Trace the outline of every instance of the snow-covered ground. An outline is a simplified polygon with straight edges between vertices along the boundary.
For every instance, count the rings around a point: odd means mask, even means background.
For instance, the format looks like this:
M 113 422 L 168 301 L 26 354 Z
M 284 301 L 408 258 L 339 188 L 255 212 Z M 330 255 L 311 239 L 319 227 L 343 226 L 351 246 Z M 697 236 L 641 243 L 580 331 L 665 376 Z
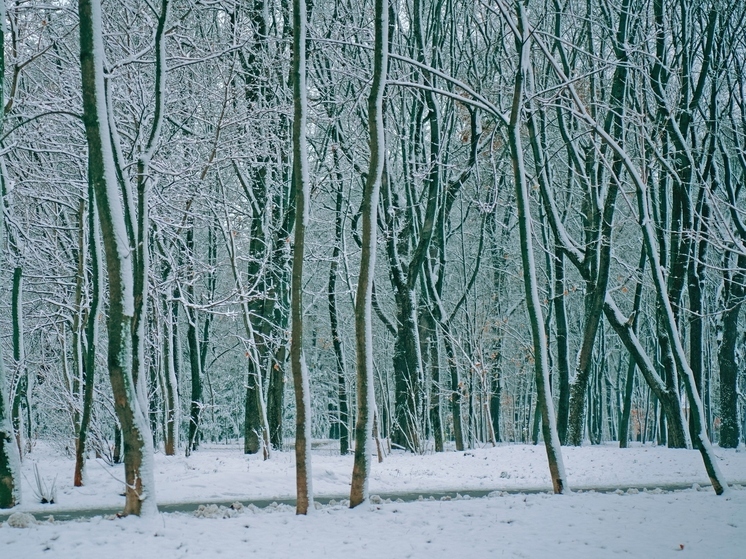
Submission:
M 662 557 L 676 553 L 705 558 L 746 558 L 746 488 L 746 452 L 716 449 L 722 471 L 734 486 L 727 497 L 718 497 L 708 488 L 695 489 L 708 482 L 698 452 L 645 446 L 621 450 L 612 445 L 562 449 L 573 495 L 504 494 L 500 491 L 549 489 L 550 483 L 543 446 L 510 445 L 422 456 L 396 453 L 373 465 L 371 494 L 394 495 L 393 503 L 384 499 L 352 511 L 341 504 L 324 505 L 306 518 L 295 516 L 293 507 L 282 505 L 260 509 L 248 505 L 253 500 L 292 498 L 295 489 L 293 452 L 274 453 L 270 461 L 244 456 L 238 446 L 206 446 L 189 458 L 156 455 L 157 498 L 159 503 L 241 502 L 237 510 L 207 506 L 197 513 L 162 514 L 152 519 L 112 519 L 97 517 L 87 521 L 47 522 L 46 517 L 69 509 L 122 507 L 122 466 L 111 467 L 95 460 L 89 460 L 87 486 L 72 488 L 73 460 L 41 444 L 24 460 L 23 503 L 16 510 L 33 513 L 39 522 L 26 529 L 0 525 L 0 558 L 16 559 L 40 557 L 81 558 L 112 555 L 165 559 L 172 557 L 214 557 L 249 553 L 261 557 L 460 557 L 466 555 L 473 557 Z M 313 456 L 313 482 L 316 495 L 343 497 L 348 493 L 353 459 L 321 451 Z M 56 477 L 56 504 L 46 506 L 34 502 L 34 462 L 47 485 Z M 492 491 L 491 497 L 428 501 L 429 493 Z M 686 483 L 696 488 L 682 491 L 635 491 L 628 488 Z M 423 502 L 395 502 L 396 493 L 423 494 Z M 587 492 L 593 486 L 610 492 Z

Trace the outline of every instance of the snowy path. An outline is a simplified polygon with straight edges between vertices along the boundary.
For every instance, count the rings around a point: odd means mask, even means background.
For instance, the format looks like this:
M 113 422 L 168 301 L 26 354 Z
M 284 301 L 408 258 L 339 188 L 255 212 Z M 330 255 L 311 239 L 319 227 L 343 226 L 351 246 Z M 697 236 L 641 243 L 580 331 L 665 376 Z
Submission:
M 247 555 L 269 559 L 317 557 L 333 558 L 445 558 L 462 557 L 597 558 L 612 557 L 656 558 L 673 557 L 740 559 L 746 546 L 746 490 L 735 490 L 727 500 L 709 491 L 689 491 L 657 494 L 613 495 L 585 493 L 566 496 L 538 495 L 513 495 L 469 500 L 379 504 L 351 511 L 341 506 L 322 508 L 306 518 L 296 516 L 290 507 L 241 511 L 231 518 L 200 518 L 185 514 L 163 514 L 156 518 L 107 520 L 99 517 L 87 522 L 41 523 L 28 529 L 0 528 L 1 555 L 10 559 L 62 558 L 97 559 L 114 555 L 142 559 L 237 557 Z
M 463 452 L 450 452 L 420 456 L 399 453 L 389 456 L 380 464 L 374 461 L 370 486 L 371 494 L 423 494 L 501 490 L 512 491 L 549 489 L 551 485 L 543 446 L 508 444 Z M 293 499 L 295 495 L 294 453 L 290 452 L 275 452 L 270 460 L 264 461 L 258 456 L 245 456 L 238 445 L 210 445 L 189 457 L 156 455 L 155 477 L 158 502 L 171 504 Z M 563 448 L 570 488 L 610 488 L 705 485 L 709 483 L 699 453 L 692 450 L 674 450 L 661 447 L 636 447 L 621 449 L 614 445 Z M 37 513 L 54 514 L 56 510 L 117 508 L 122 505 L 123 469 L 121 465 L 111 467 L 98 460 L 89 461 L 86 487 L 72 487 L 73 460 L 61 453 L 40 445 L 24 461 L 22 510 Z M 313 484 L 316 495 L 347 496 L 353 457 L 326 454 L 313 455 Z M 746 482 L 746 452 L 716 449 L 720 466 L 729 481 Z M 50 485 L 56 475 L 57 497 L 56 505 L 42 505 L 34 502 L 33 467 L 35 461 L 42 476 Z

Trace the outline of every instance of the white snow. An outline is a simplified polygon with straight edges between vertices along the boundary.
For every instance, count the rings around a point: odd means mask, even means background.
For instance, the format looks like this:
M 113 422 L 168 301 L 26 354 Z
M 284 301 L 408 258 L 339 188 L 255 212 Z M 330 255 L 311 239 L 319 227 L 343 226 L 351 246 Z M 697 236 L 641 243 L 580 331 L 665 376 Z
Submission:
M 720 468 L 734 488 L 727 497 L 717 497 L 708 484 L 699 452 L 646 446 L 620 449 L 610 445 L 562 449 L 573 495 L 529 494 L 500 494 L 501 490 L 551 489 L 543 446 L 510 445 L 421 456 L 394 453 L 381 464 L 372 461 L 371 494 L 413 493 L 423 495 L 424 501 L 401 503 L 371 497 L 372 504 L 350 510 L 342 504 L 324 506 L 308 518 L 296 517 L 293 507 L 281 505 L 261 510 L 249 504 L 252 500 L 292 498 L 295 490 L 294 452 L 274 452 L 271 460 L 245 456 L 238 445 L 207 445 L 189 457 L 156 455 L 155 472 L 159 503 L 190 502 L 208 504 L 197 513 L 169 513 L 146 519 L 106 519 L 99 516 L 87 521 L 47 522 L 46 517 L 70 509 L 124 506 L 122 466 L 109 467 L 98 460 L 89 461 L 87 487 L 72 488 L 73 459 L 40 443 L 23 462 L 24 503 L 12 510 L 34 514 L 38 522 L 25 529 L 0 525 L 1 557 L 99 557 L 109 554 L 164 558 L 254 553 L 261 557 L 447 557 L 458 557 L 466 553 L 473 557 L 660 557 L 682 552 L 691 557 L 743 558 L 746 547 L 746 489 L 746 452 L 716 448 Z M 318 496 L 348 497 L 353 456 L 340 457 L 318 448 L 313 454 L 313 483 Z M 56 479 L 58 501 L 53 506 L 31 503 L 34 460 L 43 478 Z M 627 490 L 683 483 L 695 487 L 683 491 Z M 463 499 L 429 501 L 429 494 L 458 490 Z M 469 499 L 465 496 L 472 491 L 497 490 L 490 497 Z M 235 502 L 233 508 L 209 506 L 213 502 Z M 594 485 L 609 492 L 577 491 Z

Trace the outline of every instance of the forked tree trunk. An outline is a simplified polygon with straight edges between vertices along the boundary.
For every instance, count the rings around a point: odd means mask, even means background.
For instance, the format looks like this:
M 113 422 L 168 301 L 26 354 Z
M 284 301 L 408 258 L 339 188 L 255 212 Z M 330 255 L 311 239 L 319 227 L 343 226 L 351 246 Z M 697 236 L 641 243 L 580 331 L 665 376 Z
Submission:
M 156 513 L 152 440 L 148 423 L 139 402 L 132 372 L 132 322 L 134 311 L 132 249 L 129 245 L 112 148 L 105 95 L 103 60 L 104 50 L 102 31 L 101 5 L 99 0 L 80 0 L 78 7 L 80 23 L 80 51 L 83 104 L 83 117 L 88 145 L 89 180 L 94 187 L 104 243 L 109 284 L 108 351 L 108 368 L 114 396 L 114 407 L 122 429 L 125 451 L 125 503 L 123 514 Z
M 611 243 L 613 228 L 613 220 L 622 167 L 620 156 L 614 154 L 613 161 L 602 212 L 595 216 L 599 230 L 594 232 L 593 251 L 592 259 L 598 263 L 596 272 L 588 283 L 584 328 L 582 342 L 578 357 L 577 372 L 571 388 L 567 436 L 566 443 L 577 446 L 582 444 L 584 432 L 583 427 L 586 408 L 586 397 L 592 370 L 592 357 L 598 330 L 600 326 L 609 278 L 609 273 L 612 260 Z M 627 87 L 628 65 L 628 55 L 626 49 L 630 0 L 623 0 L 621 8 L 615 46 L 617 62 L 611 87 L 611 109 L 607 115 L 604 130 L 612 135 L 617 142 L 621 143 L 623 136 L 623 114 Z M 590 210 L 597 213 L 596 207 Z
M 516 38 L 516 46 L 519 56 L 519 67 L 516 71 L 514 93 L 508 131 L 508 137 L 514 174 L 524 284 L 526 295 L 527 310 L 531 327 L 534 353 L 534 363 L 538 405 L 541 415 L 542 430 L 554 492 L 562 494 L 568 489 L 567 482 L 556 424 L 556 420 L 549 377 L 548 352 L 538 288 L 537 271 L 534 257 L 528 189 L 521 135 L 521 118 L 523 110 L 524 83 L 530 62 L 530 38 L 525 9 L 522 3 L 517 2 L 518 22 L 518 34 Z

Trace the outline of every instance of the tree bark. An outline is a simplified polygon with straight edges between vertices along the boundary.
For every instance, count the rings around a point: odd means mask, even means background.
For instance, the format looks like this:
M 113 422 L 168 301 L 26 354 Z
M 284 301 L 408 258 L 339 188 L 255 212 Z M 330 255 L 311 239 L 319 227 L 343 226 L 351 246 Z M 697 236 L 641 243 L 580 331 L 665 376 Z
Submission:
M 187 319 L 187 341 L 189 356 L 191 381 L 190 415 L 186 453 L 187 456 L 199 447 L 199 430 L 203 398 L 202 376 L 200 348 L 198 329 L 199 328 L 197 311 L 195 307 L 194 272 L 194 262 L 196 257 L 194 249 L 194 224 L 187 232 L 186 248 L 188 253 L 190 276 L 186 288 L 187 304 L 185 308 Z
M 109 284 L 108 351 L 108 368 L 114 396 L 116 414 L 122 427 L 125 451 L 125 503 L 123 514 L 156 513 L 152 440 L 147 420 L 140 406 L 132 369 L 132 322 L 134 311 L 132 248 L 129 244 L 117 180 L 105 96 L 103 61 L 104 49 L 102 34 L 101 6 L 99 0 L 80 0 L 78 9 L 80 22 L 80 51 L 83 103 L 83 116 L 88 144 L 89 179 L 94 186 L 105 251 Z
M 363 222 L 362 229 L 362 255 L 355 302 L 356 357 L 357 375 L 357 417 L 355 427 L 355 447 L 349 507 L 353 508 L 367 501 L 369 497 L 368 488 L 371 466 L 372 445 L 371 441 L 375 411 L 372 323 L 371 309 L 372 305 L 372 291 L 376 260 L 378 199 L 384 170 L 385 152 L 385 139 L 383 115 L 383 96 L 387 79 L 388 49 L 388 0 L 375 0 L 375 14 L 374 31 L 375 35 L 373 80 L 368 99 L 368 117 L 370 156 L 367 178 L 365 184 L 361 209 Z
M 724 301 L 725 311 L 722 318 L 722 339 L 718 354 L 720 389 L 720 411 L 721 419 L 719 445 L 724 448 L 737 448 L 741 438 L 738 408 L 738 383 L 739 369 L 737 359 L 738 323 L 740 313 L 746 293 L 746 256 L 742 253 L 737 256 L 736 271 L 729 274 L 728 265 L 724 266 Z
M 338 318 L 336 290 L 336 284 L 343 232 L 342 221 L 343 184 L 340 180 L 337 189 L 335 207 L 335 242 L 332 254 L 332 260 L 330 266 L 327 292 L 331 334 L 337 374 L 337 401 L 338 417 L 336 418 L 340 443 L 340 454 L 345 455 L 349 453 L 349 417 L 344 356 Z
M 629 428 L 631 413 L 633 389 L 634 389 L 634 375 L 636 367 L 634 356 L 630 352 L 625 381 L 625 388 L 623 398 L 623 406 L 619 424 L 619 444 L 620 448 L 627 448 L 629 440 Z M 631 327 L 632 331 L 636 332 L 641 307 L 644 270 L 646 259 L 644 246 L 641 251 L 640 259 L 638 267 L 638 272 L 639 276 L 635 290 L 633 309 L 633 315 Z
M 567 482 L 558 434 L 549 378 L 548 353 L 538 289 L 537 274 L 533 250 L 528 188 L 520 128 L 524 94 L 524 82 L 530 61 L 530 38 L 525 9 L 522 3 L 516 2 L 518 18 L 518 33 L 515 38 L 519 57 L 519 67 L 516 72 L 514 93 L 508 129 L 508 138 L 514 175 L 524 281 L 528 316 L 531 326 L 534 354 L 534 364 L 538 403 L 541 413 L 542 429 L 552 482 L 555 493 L 563 493 L 568 489 Z
M 9 403 L 6 391 L 6 373 L 1 351 L 0 354 L 0 509 L 11 508 L 21 501 L 20 458 L 14 437 L 11 419 L 8 413 L 9 409 Z M 0 79 L 4 79 L 5 73 L 5 36 L 6 8 L 4 2 L 0 2 Z M 5 107 L 4 87 L 0 87 L 0 107 Z M 5 176 L 0 174 L 0 179 L 3 183 L 2 193 L 5 194 Z M 4 113 L 0 117 L 0 133 L 3 129 Z M 4 217 L 4 212 L 0 212 L 0 219 Z
M 101 252 L 100 229 L 93 186 L 90 182 L 88 188 L 88 228 L 89 232 L 88 249 L 91 266 L 91 276 L 90 285 L 91 291 L 86 328 L 86 347 L 84 371 L 83 405 L 76 448 L 76 461 L 74 477 L 74 486 L 78 487 L 83 485 L 85 481 L 86 445 L 90 422 L 92 417 L 96 364 L 96 356 L 99 334 L 98 316 L 100 305 L 100 300 L 103 289 L 103 278 L 101 272 Z
M 296 206 L 291 293 L 291 345 L 290 354 L 295 393 L 296 415 L 296 439 L 295 443 L 297 500 L 296 513 L 306 515 L 313 507 L 312 471 L 311 462 L 311 412 L 309 378 L 303 348 L 303 309 L 302 302 L 303 280 L 303 264 L 305 252 L 305 232 L 308 221 L 310 186 L 306 133 L 307 119 L 306 62 L 306 0 L 293 0 L 293 89 L 294 109 L 293 132 L 293 186 Z

